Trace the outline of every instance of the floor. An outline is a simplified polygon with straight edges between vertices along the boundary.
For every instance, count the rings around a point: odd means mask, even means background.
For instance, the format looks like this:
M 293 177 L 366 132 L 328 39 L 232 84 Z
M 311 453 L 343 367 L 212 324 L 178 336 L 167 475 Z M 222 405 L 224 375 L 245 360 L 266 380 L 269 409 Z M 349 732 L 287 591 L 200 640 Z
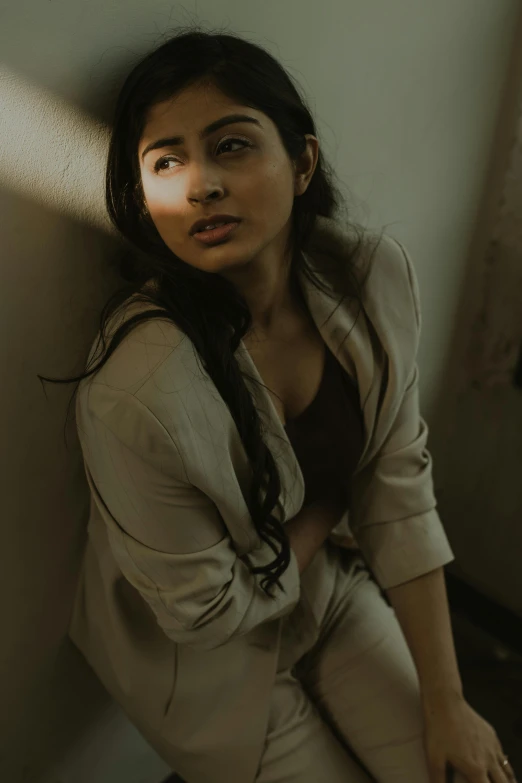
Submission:
M 458 583 L 448 581 L 448 590 L 455 643 L 463 685 L 465 698 L 475 710 L 493 726 L 511 763 L 519 782 L 522 783 L 522 644 L 519 644 L 522 631 L 519 621 L 511 616 L 504 619 L 503 612 L 464 589 L 464 595 L 460 592 Z M 163 783 L 190 783 L 173 774 Z

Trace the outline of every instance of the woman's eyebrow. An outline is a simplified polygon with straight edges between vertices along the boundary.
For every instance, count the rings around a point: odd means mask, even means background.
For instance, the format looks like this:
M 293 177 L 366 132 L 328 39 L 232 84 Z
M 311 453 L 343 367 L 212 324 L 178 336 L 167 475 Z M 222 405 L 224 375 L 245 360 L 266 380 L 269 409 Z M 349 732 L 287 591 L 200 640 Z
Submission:
M 254 123 L 262 128 L 260 121 L 248 115 L 232 114 L 221 118 L 211 123 L 202 130 L 199 134 L 199 138 L 203 139 L 218 129 L 229 124 L 244 122 Z M 178 135 L 159 139 L 148 144 L 142 153 L 142 161 L 147 153 L 155 149 L 180 145 L 184 142 L 184 136 Z

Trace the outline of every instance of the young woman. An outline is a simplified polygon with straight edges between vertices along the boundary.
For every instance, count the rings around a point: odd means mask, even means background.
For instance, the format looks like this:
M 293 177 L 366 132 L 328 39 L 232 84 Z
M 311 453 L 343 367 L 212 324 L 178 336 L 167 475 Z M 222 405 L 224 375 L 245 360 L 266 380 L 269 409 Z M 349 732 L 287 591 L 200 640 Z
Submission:
M 238 37 L 193 31 L 175 36 L 139 62 L 125 80 L 116 105 L 107 166 L 107 206 L 112 221 L 130 245 L 121 270 L 128 283 L 104 307 L 99 336 L 111 340 L 98 365 L 73 380 L 81 381 L 76 403 L 77 425 L 92 500 L 86 549 L 69 633 L 95 672 L 155 750 L 190 783 L 315 782 L 443 783 L 446 765 L 457 770 L 456 781 L 515 780 L 494 731 L 464 700 L 454 652 L 442 570 L 454 557 L 436 510 L 425 422 L 419 414 L 417 352 L 420 329 L 419 293 L 413 265 L 403 247 L 391 237 L 372 238 L 337 219 L 341 200 L 321 152 L 313 118 L 287 73 L 267 51 Z M 358 547 L 344 546 L 352 530 Z

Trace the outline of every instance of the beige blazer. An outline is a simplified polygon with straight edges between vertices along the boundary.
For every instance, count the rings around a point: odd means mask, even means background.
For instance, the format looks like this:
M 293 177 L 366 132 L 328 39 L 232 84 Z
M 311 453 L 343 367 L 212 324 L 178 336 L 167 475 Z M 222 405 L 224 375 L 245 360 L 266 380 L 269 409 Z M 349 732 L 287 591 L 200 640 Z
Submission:
M 294 552 L 275 601 L 266 596 L 248 567 L 269 563 L 275 554 L 258 536 L 246 506 L 251 469 L 230 412 L 198 360 L 192 342 L 170 321 L 148 320 L 128 336 L 100 372 L 80 383 L 76 404 L 77 424 L 91 500 L 86 547 L 69 633 L 105 685 L 149 741 L 170 765 L 191 783 L 213 783 L 217 780 L 254 781 L 265 739 L 270 695 L 276 671 L 282 618 L 295 608 L 305 587 L 313 608 L 321 602 L 329 575 L 320 575 L 316 584 L 306 583 L 307 571 L 300 578 Z M 314 321 L 328 347 L 337 354 L 342 365 L 356 375 L 365 429 L 364 449 L 352 482 L 352 504 L 330 538 L 351 532 L 382 590 L 401 584 L 455 559 L 436 509 L 426 424 L 419 414 L 417 352 L 421 323 L 418 286 L 413 266 L 402 244 L 385 235 L 373 261 L 360 316 L 357 303 L 348 298 L 325 324 L 341 295 L 331 299 L 301 276 L 300 283 Z M 267 390 L 262 386 L 251 386 L 281 478 L 281 522 L 299 512 L 305 495 L 302 472 Z M 321 256 L 336 253 L 346 258 L 347 237 L 334 221 L 320 217 L 307 258 L 320 269 Z M 262 381 L 243 342 L 236 353 L 241 369 Z

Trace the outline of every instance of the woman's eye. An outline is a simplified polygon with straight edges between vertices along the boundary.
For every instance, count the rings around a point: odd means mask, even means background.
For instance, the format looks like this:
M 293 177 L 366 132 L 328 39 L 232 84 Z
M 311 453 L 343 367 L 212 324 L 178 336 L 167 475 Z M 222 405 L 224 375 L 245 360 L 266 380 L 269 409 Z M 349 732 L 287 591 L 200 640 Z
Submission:
M 162 157 L 158 159 L 154 165 L 154 171 L 161 171 L 170 170 L 170 168 L 163 168 L 162 164 L 170 161 L 174 161 L 179 160 L 174 156 L 168 155 Z M 250 147 L 251 144 L 242 139 L 235 139 L 227 139 L 223 141 L 219 144 L 217 149 L 219 150 L 226 146 L 231 144 L 238 143 L 241 145 L 241 148 Z

